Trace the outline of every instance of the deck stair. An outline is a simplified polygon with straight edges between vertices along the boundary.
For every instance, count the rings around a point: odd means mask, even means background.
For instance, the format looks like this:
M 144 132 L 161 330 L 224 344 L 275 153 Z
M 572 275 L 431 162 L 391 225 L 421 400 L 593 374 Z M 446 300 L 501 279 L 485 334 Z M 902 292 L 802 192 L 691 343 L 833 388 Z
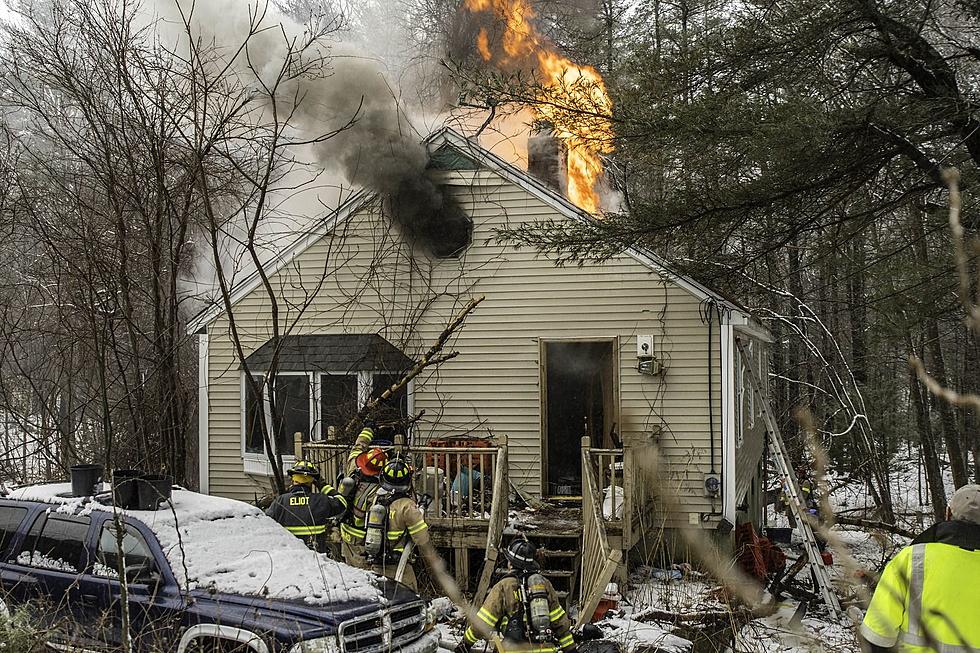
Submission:
M 544 533 L 533 531 L 526 531 L 527 538 L 538 548 L 538 560 L 541 572 L 552 584 L 564 605 L 568 608 L 568 597 L 575 596 L 581 561 L 581 530 L 577 529 L 571 532 L 559 533 Z M 521 534 L 514 531 L 509 531 L 505 537 L 505 547 Z M 506 565 L 501 565 L 496 577 L 503 574 Z

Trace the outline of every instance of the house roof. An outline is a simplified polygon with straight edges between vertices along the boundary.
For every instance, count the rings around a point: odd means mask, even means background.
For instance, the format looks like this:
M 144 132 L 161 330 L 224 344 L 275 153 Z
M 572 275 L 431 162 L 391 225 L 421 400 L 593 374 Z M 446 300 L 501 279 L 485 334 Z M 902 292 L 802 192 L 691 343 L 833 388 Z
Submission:
M 323 335 L 289 335 L 268 341 L 247 357 L 245 362 L 250 370 L 265 370 L 269 368 L 278 348 L 278 371 L 311 371 L 334 372 L 379 371 L 402 373 L 412 366 L 412 360 L 383 337 L 376 334 L 327 334 Z
M 428 137 L 425 142 L 432 153 L 448 145 L 480 166 L 488 168 L 547 204 L 566 217 L 584 223 L 594 222 L 596 218 L 575 205 L 559 193 L 525 171 L 509 163 L 450 128 L 445 126 Z M 266 267 L 266 275 L 275 274 L 334 228 L 378 196 L 364 188 L 303 236 L 299 238 Z M 665 260 L 651 252 L 631 246 L 624 253 L 702 300 L 714 302 L 723 311 L 740 314 L 743 323 L 749 319 L 747 311 L 719 293 L 688 277 L 673 272 Z M 188 333 L 194 333 L 206 326 L 224 312 L 224 306 L 217 303 L 196 315 L 188 324 Z M 259 274 L 255 271 L 233 289 L 230 297 L 232 305 L 255 290 L 261 282 Z

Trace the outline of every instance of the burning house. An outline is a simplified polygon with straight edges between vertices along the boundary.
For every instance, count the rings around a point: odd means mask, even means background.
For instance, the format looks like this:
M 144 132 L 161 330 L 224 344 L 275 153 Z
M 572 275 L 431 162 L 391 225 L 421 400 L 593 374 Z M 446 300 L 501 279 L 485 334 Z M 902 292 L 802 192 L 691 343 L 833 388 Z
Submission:
M 447 346 L 460 355 L 421 375 L 383 406 L 384 419 L 418 417 L 409 433 L 419 489 L 434 496 L 429 518 L 436 542 L 455 551 L 452 560 L 460 577 L 472 576 L 484 589 L 497 551 L 514 529 L 531 528 L 553 558 L 548 565 L 557 585 L 587 601 L 592 591 L 619 570 L 631 550 L 654 550 L 683 527 L 729 539 L 733 523 L 761 518 L 764 431 L 760 399 L 749 390 L 744 366 L 766 370 L 769 335 L 739 305 L 671 269 L 652 253 L 632 249 L 603 262 L 561 267 L 531 251 L 515 249 L 497 238 L 498 229 L 551 221 L 597 219 L 553 187 L 446 127 L 427 139 L 424 179 L 402 193 L 361 192 L 298 239 L 266 272 L 278 301 L 281 341 L 274 343 L 269 292 L 257 274 L 237 285 L 232 295 L 234 322 L 252 374 L 266 374 L 276 353 L 274 446 L 289 464 L 297 454 L 318 461 L 327 476 L 335 475 L 345 456 L 344 426 L 362 403 L 391 384 L 430 346 L 463 304 L 476 295 L 486 298 Z M 217 306 L 200 314 L 190 327 L 200 344 L 200 486 L 207 493 L 247 500 L 269 491 L 272 471 L 258 424 L 267 398 L 251 396 L 234 343 L 228 314 Z M 534 515 L 508 518 L 510 505 L 531 505 Z M 736 340 L 750 353 L 743 361 Z

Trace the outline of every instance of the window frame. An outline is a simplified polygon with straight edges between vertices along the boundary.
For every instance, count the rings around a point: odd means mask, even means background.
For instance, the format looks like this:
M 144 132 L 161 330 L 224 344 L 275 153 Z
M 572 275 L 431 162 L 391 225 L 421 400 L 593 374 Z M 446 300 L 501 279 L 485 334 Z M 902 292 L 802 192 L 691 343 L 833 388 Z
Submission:
M 333 370 L 301 371 L 287 371 L 277 372 L 277 376 L 308 376 L 310 411 L 310 441 L 317 442 L 323 441 L 325 435 L 322 431 L 322 421 L 320 413 L 320 398 L 322 390 L 321 376 L 357 376 L 357 404 L 362 407 L 369 399 L 373 388 L 373 379 L 375 375 L 393 375 L 389 370 L 365 370 L 353 371 Z M 246 451 L 247 427 L 247 415 L 246 404 L 248 393 L 245 371 L 240 373 L 240 450 L 245 473 L 249 475 L 273 476 L 269 460 L 269 455 L 263 442 L 263 452 L 254 452 Z M 414 414 L 414 380 L 407 383 L 407 414 Z M 294 451 L 282 452 L 282 460 L 285 465 L 291 465 L 295 460 Z M 267 415 L 270 399 L 267 383 L 263 388 L 263 407 Z M 252 376 L 264 376 L 268 370 L 251 370 Z
M 95 526 L 98 526 L 90 535 L 92 539 L 91 563 L 86 570 L 86 574 L 100 580 L 121 584 L 121 580 L 117 577 L 99 574 L 96 570 L 96 564 L 102 564 L 99 557 L 102 550 L 102 534 L 108 530 L 116 527 L 116 522 L 112 517 L 108 517 Z M 153 563 L 154 570 L 163 578 L 165 571 L 147 535 L 132 522 L 125 520 L 120 520 L 121 525 L 128 533 L 133 534 L 141 540 Z M 142 585 L 146 584 L 127 580 L 127 584 Z M 109 569 L 109 565 L 102 565 Z M 118 571 L 113 567 L 113 572 Z
M 93 562 L 92 543 L 93 526 L 98 521 L 91 515 L 82 515 L 57 513 L 50 506 L 28 513 L 27 519 L 30 523 L 24 530 L 26 522 L 22 521 L 20 526 L 21 536 L 12 542 L 18 545 L 10 550 L 7 563 L 26 569 L 39 570 L 45 573 L 60 573 L 72 576 L 80 576 L 87 573 Z M 43 536 L 51 520 L 60 521 L 82 523 L 87 521 L 86 529 L 84 537 L 81 541 L 80 559 L 74 562 L 75 570 L 71 571 L 54 567 L 19 562 L 19 557 L 30 549 L 31 557 L 37 551 L 33 547 L 37 542 L 31 543 L 31 534 L 37 522 L 44 520 L 37 537 Z M 71 561 L 62 561 L 71 565 Z
M 32 514 L 31 506 L 18 503 L 17 502 L 0 502 L 0 509 L 24 510 L 24 514 L 21 517 L 20 521 L 11 532 L 10 537 L 5 543 L 0 542 L 0 563 L 5 562 L 12 558 L 15 547 L 23 537 L 23 532 L 25 524 Z

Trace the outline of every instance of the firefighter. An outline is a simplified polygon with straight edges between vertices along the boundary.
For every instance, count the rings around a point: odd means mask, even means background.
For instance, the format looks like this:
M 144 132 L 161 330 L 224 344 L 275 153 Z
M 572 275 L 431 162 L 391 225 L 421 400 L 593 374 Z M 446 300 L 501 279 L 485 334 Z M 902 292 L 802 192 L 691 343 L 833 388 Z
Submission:
M 340 525 L 343 558 L 348 564 L 360 568 L 368 568 L 364 554 L 365 522 L 368 511 L 373 504 L 379 489 L 379 476 L 388 458 L 383 449 L 371 446 L 373 438 L 373 427 L 366 425 L 357 438 L 348 457 L 346 472 L 354 485 L 348 496 L 350 508 Z
M 345 469 L 345 473 L 349 476 L 353 476 L 357 472 L 360 465 L 357 464 L 358 457 L 370 450 L 375 440 L 375 431 L 378 429 L 373 421 L 367 420 L 361 430 L 348 453 Z
M 491 639 L 499 653 L 555 653 L 560 650 L 564 653 L 576 653 L 577 647 L 571 632 L 571 623 L 551 583 L 540 574 L 535 559 L 536 547 L 525 539 L 515 539 L 505 551 L 509 572 L 490 591 L 476 617 L 480 622 L 475 625 L 471 620 L 455 653 L 469 653 L 473 645 L 480 639 Z
M 320 479 L 320 473 L 316 466 L 307 461 L 299 460 L 288 471 L 292 484 L 286 492 L 277 497 L 267 511 L 267 515 L 271 517 L 294 535 L 304 540 L 311 549 L 327 552 L 327 540 L 330 520 L 340 516 L 347 511 L 347 500 L 328 485 L 323 485 L 318 491 L 316 485 Z
M 930 651 L 966 652 L 980 650 L 980 620 L 977 607 L 980 603 L 980 485 L 966 485 L 957 490 L 950 499 L 946 513 L 946 521 L 938 522 L 917 537 L 889 562 L 881 576 L 861 627 L 862 634 L 874 652 L 895 651 L 907 652 Z
M 417 592 L 417 582 L 411 563 L 415 551 L 406 551 L 410 542 L 420 549 L 427 562 L 439 559 L 429 540 L 429 531 L 422 512 L 415 499 L 412 487 L 413 470 L 406 461 L 396 458 L 387 462 L 379 476 L 380 488 L 368 513 L 365 526 L 365 558 L 375 573 L 394 579 L 403 555 L 409 556 L 401 582 Z

